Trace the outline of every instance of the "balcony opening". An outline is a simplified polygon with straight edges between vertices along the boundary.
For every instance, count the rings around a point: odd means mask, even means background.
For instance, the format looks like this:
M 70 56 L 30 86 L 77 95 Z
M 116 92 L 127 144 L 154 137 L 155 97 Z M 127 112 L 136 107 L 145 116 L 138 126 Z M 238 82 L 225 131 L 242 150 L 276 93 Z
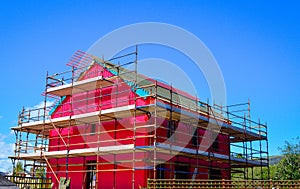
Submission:
M 174 120 L 170 120 L 168 121 L 167 138 L 173 137 L 171 138 L 172 140 L 176 139 L 174 137 L 176 137 L 172 134 L 174 134 L 176 129 L 178 125 L 178 121 Z
M 87 169 L 86 178 L 86 187 L 84 188 L 89 189 L 95 189 L 96 187 L 96 162 L 89 162 L 89 164 L 87 166 L 86 171 Z
M 157 178 L 158 179 L 165 179 L 165 168 L 164 164 L 160 164 L 156 166 Z
M 92 136 L 93 135 L 94 135 L 96 131 L 96 124 L 91 124 L 91 132 L 90 130 Z
M 178 179 L 189 179 L 189 173 L 190 167 L 187 165 L 180 164 L 180 162 L 176 162 L 175 167 L 175 178 Z
M 218 151 L 219 149 L 219 145 L 218 136 L 213 143 L 212 145 L 212 149 L 215 151 Z
M 209 179 L 222 179 L 222 174 L 220 169 L 215 169 L 214 168 L 210 169 L 209 173 L 210 171 L 209 175 Z
M 195 147 L 199 146 L 198 145 L 198 128 L 196 128 L 196 130 L 194 132 L 193 136 L 191 140 L 191 144 Z

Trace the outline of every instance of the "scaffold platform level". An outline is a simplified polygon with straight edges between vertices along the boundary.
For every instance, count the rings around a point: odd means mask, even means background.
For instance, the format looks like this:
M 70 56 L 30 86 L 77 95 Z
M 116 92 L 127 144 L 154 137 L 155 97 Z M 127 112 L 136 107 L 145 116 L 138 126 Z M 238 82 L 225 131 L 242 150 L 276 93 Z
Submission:
M 187 157 L 194 157 L 199 156 L 196 158 L 202 159 L 208 161 L 212 160 L 213 161 L 225 162 L 227 163 L 231 162 L 234 167 L 245 167 L 243 166 L 252 167 L 262 165 L 267 167 L 267 162 L 261 162 L 258 160 L 244 159 L 226 155 L 214 153 L 208 153 L 210 152 L 200 150 L 187 148 L 178 146 L 161 143 L 157 143 L 156 146 L 140 146 L 134 147 L 134 144 L 123 145 L 111 146 L 98 147 L 94 148 L 76 149 L 69 150 L 69 153 L 67 150 L 53 151 L 38 151 L 34 153 L 27 154 L 22 152 L 19 156 L 12 156 L 9 158 L 15 158 L 15 159 L 19 158 L 25 160 L 37 160 L 41 159 L 41 156 L 45 156 L 48 159 L 64 158 L 68 152 L 68 157 L 83 157 L 99 155 L 104 155 L 111 154 L 109 155 L 118 154 L 127 154 L 135 150 L 136 153 L 141 152 L 154 152 L 155 149 L 157 153 L 170 154 L 170 150 L 175 154 L 181 155 Z M 148 160 L 151 161 L 151 159 Z
M 199 113 L 195 112 L 188 111 L 178 108 L 169 106 L 161 103 L 157 103 L 157 105 L 152 104 L 145 106 L 140 106 L 130 105 L 101 110 L 92 112 L 56 118 L 27 123 L 23 123 L 22 126 L 11 127 L 12 130 L 21 131 L 26 131 L 32 133 L 40 133 L 43 129 L 45 133 L 49 133 L 49 130 L 54 129 L 53 124 L 58 128 L 65 128 L 70 126 L 70 125 L 74 126 L 82 124 L 91 123 L 98 123 L 100 119 L 100 121 L 108 121 L 108 120 L 125 118 L 133 115 L 135 110 L 136 116 L 145 114 L 145 112 L 154 112 L 156 108 L 157 116 L 164 118 L 179 120 L 183 123 L 187 123 L 196 127 L 200 127 L 205 129 L 209 128 L 218 132 L 232 136 L 234 136 L 231 142 L 237 142 L 245 140 L 258 140 L 263 139 L 266 137 L 256 133 L 233 126 L 227 123 L 226 124 L 227 120 L 219 118 L 215 118 L 207 113 L 208 112 L 199 111 Z
M 34 153 L 27 154 L 25 153 L 21 153 L 18 157 L 14 156 L 9 157 L 12 158 L 20 158 L 26 160 L 38 160 L 43 156 L 47 157 L 47 159 L 64 158 L 65 158 L 67 153 L 69 157 L 71 157 L 92 156 L 104 154 L 116 154 L 127 153 L 131 152 L 135 145 L 131 144 L 127 144 L 129 145 L 109 146 L 92 148 L 76 149 L 69 150 L 69 153 L 67 150 L 51 151 L 38 151 Z
M 87 79 L 80 81 L 76 81 L 73 83 L 64 84 L 48 88 L 46 92 L 53 95 L 60 96 L 65 96 L 73 94 L 81 93 L 83 92 L 92 90 L 100 88 L 105 87 L 112 85 L 113 82 L 111 81 L 117 78 L 117 76 L 106 78 L 101 77 L 103 76 L 97 76 L 99 77 L 95 77 Z
M 132 115 L 135 108 L 135 105 L 126 105 L 128 106 L 118 107 L 112 108 L 99 111 L 97 111 L 81 114 L 70 116 L 66 116 L 57 118 L 49 119 L 33 122 L 27 123 L 23 123 L 22 126 L 18 126 L 10 128 L 13 130 L 20 131 L 25 131 L 35 133 L 42 130 L 47 131 L 54 129 L 53 126 L 54 123 L 55 127 L 62 128 L 69 127 L 70 125 L 74 126 L 79 125 L 85 123 L 97 123 L 101 118 L 101 121 L 112 120 L 110 119 L 119 118 L 124 118 L 129 116 Z M 145 112 L 140 111 L 140 114 L 143 114 Z

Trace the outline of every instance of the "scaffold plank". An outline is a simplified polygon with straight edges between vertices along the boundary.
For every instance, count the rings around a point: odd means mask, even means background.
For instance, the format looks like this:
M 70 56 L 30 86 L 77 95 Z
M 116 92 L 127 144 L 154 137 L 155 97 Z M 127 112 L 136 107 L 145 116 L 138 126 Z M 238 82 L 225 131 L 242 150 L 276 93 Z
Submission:
M 77 149 L 69 150 L 69 157 L 86 156 L 95 156 L 95 155 L 104 153 L 105 154 L 123 153 L 127 153 L 134 148 L 134 144 L 130 144 L 128 145 L 108 146 L 96 148 L 91 148 Z M 36 160 L 40 159 L 43 155 L 48 159 L 57 158 L 65 158 L 67 153 L 67 150 L 60 150 L 62 151 L 58 151 L 38 152 L 25 154 L 21 153 L 18 157 L 18 158 L 26 160 Z
M 75 94 L 83 92 L 88 91 L 102 87 L 106 87 L 112 85 L 112 83 L 114 82 L 110 81 L 117 78 L 117 76 L 108 78 L 104 78 L 101 76 L 97 76 L 99 77 L 95 77 L 87 79 L 80 81 L 75 81 L 72 85 L 72 83 L 62 85 L 54 87 L 48 88 L 46 92 L 49 94 L 55 95 L 58 96 L 65 96 L 73 94 Z
M 28 123 L 24 123 L 20 126 L 13 127 L 11 128 L 12 130 L 21 131 L 31 132 L 36 133 L 36 131 L 43 131 L 41 130 L 47 131 L 53 129 L 53 125 L 54 123 L 56 127 L 62 128 L 70 126 L 75 126 L 82 123 L 94 123 L 99 121 L 99 119 L 102 120 L 108 119 L 106 118 L 109 117 L 109 119 L 120 118 L 128 117 L 134 114 L 131 112 L 134 111 L 135 105 L 128 105 L 126 106 L 118 107 L 107 109 L 101 111 L 97 111 L 70 116 L 66 116 L 62 117 L 38 121 Z M 139 114 L 144 114 L 140 110 Z

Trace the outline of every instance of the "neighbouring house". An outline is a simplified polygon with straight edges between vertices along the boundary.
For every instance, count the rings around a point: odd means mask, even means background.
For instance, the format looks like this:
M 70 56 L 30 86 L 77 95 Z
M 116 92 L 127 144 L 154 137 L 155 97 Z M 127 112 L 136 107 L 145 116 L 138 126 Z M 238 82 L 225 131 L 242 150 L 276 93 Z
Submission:
M 6 178 L 2 175 L 0 173 L 0 188 L 3 189 L 19 189 L 19 187 L 14 183 L 13 183 Z

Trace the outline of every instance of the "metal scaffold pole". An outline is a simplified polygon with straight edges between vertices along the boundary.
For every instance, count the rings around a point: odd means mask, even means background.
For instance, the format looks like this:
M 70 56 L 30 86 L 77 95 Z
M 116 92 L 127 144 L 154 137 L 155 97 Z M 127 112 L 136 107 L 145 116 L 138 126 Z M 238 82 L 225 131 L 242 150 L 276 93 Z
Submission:
M 39 150 L 40 150 L 40 156 L 43 158 L 47 158 L 43 155 L 44 151 L 46 151 L 47 147 L 43 145 L 46 141 L 44 143 L 45 133 L 45 123 L 47 116 L 47 106 L 46 108 L 47 104 L 47 94 L 48 80 L 49 74 L 47 70 L 46 77 L 45 92 L 44 101 L 44 105 L 43 109 L 44 109 L 43 119 L 42 136 L 41 146 Z M 47 162 L 48 162 L 47 159 L 44 160 Z
M 132 166 L 132 189 L 136 188 L 135 187 L 135 178 L 136 166 L 135 168 L 136 160 L 136 125 L 136 120 L 137 102 L 137 92 L 136 94 L 138 83 L 137 79 L 138 65 L 138 47 L 136 44 L 135 48 L 135 52 L 134 69 L 134 90 L 133 88 L 134 94 L 134 105 L 133 126 L 133 152 L 132 156 L 133 160 Z
M 153 164 L 154 162 L 153 169 L 153 179 L 156 179 L 156 174 L 157 176 L 156 170 L 157 172 L 156 168 L 157 162 L 156 163 L 157 159 L 157 144 L 156 146 L 157 140 L 157 81 L 155 81 L 155 97 L 154 101 L 155 105 L 154 110 L 154 135 L 153 148 L 154 146 L 153 153 Z
M 265 123 L 266 129 L 266 146 L 267 160 L 267 166 L 268 172 L 267 170 L 268 174 L 268 178 L 266 179 L 270 179 L 270 167 L 269 152 L 268 139 L 267 135 L 268 136 L 267 132 L 268 134 L 267 130 L 268 132 L 267 127 L 267 123 Z
M 102 106 L 99 106 L 100 110 L 99 108 L 98 123 L 98 128 L 96 134 L 97 132 L 97 146 L 96 163 L 96 189 L 100 188 L 99 187 L 99 181 L 100 175 L 99 177 L 100 171 L 99 173 L 100 162 L 99 164 L 100 160 L 100 155 L 101 139 L 101 130 L 102 120 L 101 122 L 102 114 Z M 100 103 L 98 104 L 102 104 L 102 88 L 100 85 L 99 96 L 99 101 Z M 103 78 L 103 70 L 101 73 L 101 74 Z

